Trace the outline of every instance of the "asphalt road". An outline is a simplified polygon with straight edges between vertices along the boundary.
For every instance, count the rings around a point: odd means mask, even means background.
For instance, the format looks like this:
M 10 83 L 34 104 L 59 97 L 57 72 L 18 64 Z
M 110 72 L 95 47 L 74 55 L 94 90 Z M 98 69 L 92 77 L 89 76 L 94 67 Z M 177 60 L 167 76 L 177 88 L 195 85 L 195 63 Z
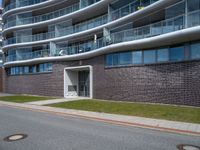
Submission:
M 24 110 L 13 108 L 9 108 L 4 106 L 0 106 L 0 150 L 177 150 L 176 146 L 179 144 L 190 144 L 200 146 L 200 137 L 191 136 L 168 133 L 146 129 L 124 126 L 115 125 L 111 124 L 70 117 L 64 117 L 56 115 L 46 113 L 29 111 L 30 110 Z M 3 141 L 3 138 L 9 135 L 15 134 L 17 133 L 23 133 L 28 134 L 27 138 L 20 141 L 10 142 Z

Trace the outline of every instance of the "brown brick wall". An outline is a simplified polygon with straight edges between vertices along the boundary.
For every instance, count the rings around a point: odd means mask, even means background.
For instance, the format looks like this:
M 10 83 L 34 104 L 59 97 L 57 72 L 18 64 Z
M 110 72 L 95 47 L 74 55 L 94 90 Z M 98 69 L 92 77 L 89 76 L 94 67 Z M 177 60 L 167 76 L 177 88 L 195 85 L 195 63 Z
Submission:
M 189 105 L 200 106 L 200 61 L 197 61 L 180 63 L 162 64 L 132 67 L 126 67 L 107 69 L 104 68 L 104 56 L 100 56 L 88 60 L 68 62 L 55 62 L 53 66 L 53 73 L 47 74 L 30 75 L 20 76 L 7 76 L 5 82 L 6 82 L 5 86 L 6 92 L 15 93 L 20 93 L 41 95 L 58 96 L 63 96 L 63 76 L 64 68 L 68 66 L 78 66 L 79 64 L 86 65 L 92 65 L 94 74 L 93 73 L 94 91 L 94 98 L 101 99 L 144 102 L 175 104 Z

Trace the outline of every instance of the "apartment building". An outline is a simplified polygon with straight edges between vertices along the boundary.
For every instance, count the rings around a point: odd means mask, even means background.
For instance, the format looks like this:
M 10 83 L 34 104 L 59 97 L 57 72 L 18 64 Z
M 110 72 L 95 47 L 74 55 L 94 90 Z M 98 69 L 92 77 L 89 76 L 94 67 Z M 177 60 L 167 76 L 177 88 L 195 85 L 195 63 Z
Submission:
M 4 0 L 3 3 L 3 35 L 4 39 L 3 46 L 5 57 L 4 69 L 5 67 L 4 88 L 5 92 L 14 93 L 21 93 L 39 95 L 70 97 L 85 97 L 99 99 L 141 102 L 145 102 L 188 105 L 200 106 L 200 7 L 200 0 L 95 0 Z
M 4 9 L 0 8 L 0 92 L 4 91 L 3 90 L 3 67 L 2 69 L 3 65 L 3 59 L 2 44 L 2 22 L 3 24 L 2 19 L 2 10 Z

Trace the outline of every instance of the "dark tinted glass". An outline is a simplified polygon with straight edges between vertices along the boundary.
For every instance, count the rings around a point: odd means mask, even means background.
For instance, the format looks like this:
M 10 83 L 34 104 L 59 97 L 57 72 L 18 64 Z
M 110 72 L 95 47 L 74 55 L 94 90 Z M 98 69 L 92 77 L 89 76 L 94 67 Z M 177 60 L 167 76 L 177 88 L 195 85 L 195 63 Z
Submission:
M 144 63 L 146 64 L 151 63 L 155 63 L 156 61 L 156 50 L 152 50 L 148 51 L 144 51 Z
M 130 52 L 126 52 L 124 53 L 120 53 L 120 65 L 123 65 L 132 64 L 132 53 Z
M 142 51 L 135 51 L 137 52 L 133 52 L 132 56 L 133 54 L 133 64 L 141 64 L 142 62 Z
M 179 61 L 184 60 L 184 48 L 185 47 L 182 46 L 178 47 L 170 48 L 170 60 L 173 61 Z

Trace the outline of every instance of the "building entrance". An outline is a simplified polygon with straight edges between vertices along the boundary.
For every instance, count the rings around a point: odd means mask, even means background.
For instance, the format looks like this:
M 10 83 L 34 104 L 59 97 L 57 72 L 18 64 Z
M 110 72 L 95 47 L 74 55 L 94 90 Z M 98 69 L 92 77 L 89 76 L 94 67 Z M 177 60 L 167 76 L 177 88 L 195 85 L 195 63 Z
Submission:
M 82 97 L 90 97 L 90 82 L 89 71 L 79 71 L 78 73 L 79 87 L 78 85 L 79 89 L 79 96 Z

